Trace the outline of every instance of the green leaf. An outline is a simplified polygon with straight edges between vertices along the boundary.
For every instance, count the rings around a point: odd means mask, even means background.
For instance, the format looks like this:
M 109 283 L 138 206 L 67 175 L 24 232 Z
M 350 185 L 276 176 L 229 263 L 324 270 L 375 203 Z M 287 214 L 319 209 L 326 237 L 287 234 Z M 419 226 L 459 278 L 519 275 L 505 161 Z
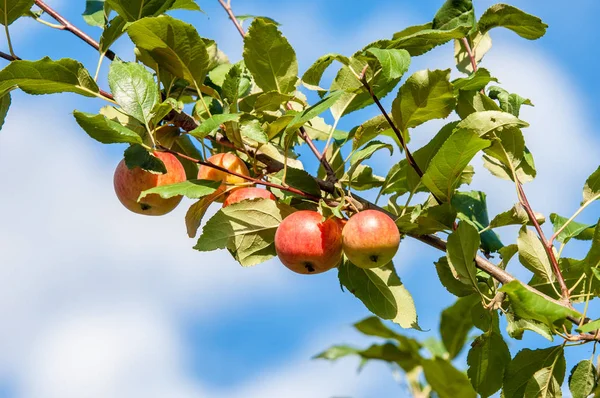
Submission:
M 476 153 L 490 145 L 490 141 L 480 138 L 476 132 L 463 128 L 459 128 L 446 140 L 430 162 L 422 178 L 422 182 L 437 198 L 443 202 L 447 202 L 452 198 L 454 191 L 458 186 L 462 172 L 472 159 Z
M 240 119 L 240 114 L 216 114 L 212 115 L 209 119 L 204 120 L 200 125 L 193 130 L 189 132 L 189 134 L 201 140 L 213 132 L 220 128 L 221 124 L 232 121 L 236 121 Z
M 476 32 L 467 37 L 470 43 L 471 53 L 475 58 L 476 64 L 479 64 L 485 55 L 492 47 L 492 40 L 488 32 L 483 34 Z M 464 41 L 458 38 L 454 40 L 454 53 L 457 69 L 461 72 L 467 74 L 473 74 L 473 68 L 470 55 L 465 46 Z
M 591 360 L 582 360 L 572 368 L 571 373 L 568 380 L 569 388 L 573 398 L 586 398 L 591 395 L 596 385 L 597 375 L 596 369 Z
M 405 50 L 401 49 L 382 49 L 374 47 L 367 49 L 367 52 L 375 56 L 379 62 L 384 79 L 391 80 L 400 79 L 408 69 L 411 61 L 409 53 Z
M 564 243 L 568 242 L 572 238 L 578 239 L 579 235 L 590 229 L 595 226 L 592 224 L 584 224 L 573 221 L 571 221 L 565 228 L 557 237 L 559 241 Z M 569 219 L 560 216 L 555 213 L 550 213 L 550 219 L 553 225 L 554 232 L 557 232 Z
M 376 152 L 380 150 L 385 149 L 389 150 L 390 156 L 393 154 L 393 149 L 392 145 L 375 140 L 371 141 L 361 149 L 354 152 L 350 158 L 350 162 L 351 166 L 348 172 L 349 175 L 353 175 L 356 169 L 362 162 L 371 158 Z
M 511 356 L 508 348 L 501 334 L 493 331 L 481 335 L 473 342 L 467 358 L 468 369 L 467 374 L 475 390 L 483 397 L 489 397 L 499 390 L 502 386 L 502 379 L 506 369 L 511 360 Z
M 382 322 L 380 318 L 372 316 L 364 319 L 354 324 L 355 329 L 367 336 L 374 336 L 389 339 L 393 339 L 400 343 L 402 350 L 410 350 L 416 352 L 420 349 L 420 344 L 415 340 L 401 335 L 388 327 Z
M 104 29 L 100 38 L 99 45 L 99 51 L 104 54 L 114 43 L 114 42 L 124 34 L 127 23 L 121 16 L 117 15 L 112 19 Z
M 437 394 L 441 398 L 475 398 L 477 395 L 468 380 L 466 375 L 457 369 L 448 361 L 441 358 L 437 357 L 433 359 L 427 359 L 422 361 L 423 370 L 427 381 L 431 387 Z
M 221 183 L 220 181 L 200 180 L 188 180 L 184 182 L 160 186 L 144 191 L 143 191 L 138 199 L 138 201 L 151 194 L 158 194 L 161 198 L 166 199 L 178 196 L 185 196 L 191 199 L 199 199 L 207 196 L 215 192 Z
M 510 244 L 498 250 L 499 253 L 502 260 L 502 262 L 497 265 L 503 269 L 505 269 L 509 262 L 512 258 L 518 251 L 518 246 L 515 244 Z
M 320 189 L 314 178 L 307 172 L 303 170 L 291 167 L 288 167 L 286 172 L 282 170 L 275 174 L 269 177 L 271 182 L 279 184 L 283 183 L 284 173 L 285 175 L 285 184 L 298 189 L 314 196 L 320 196 Z M 284 192 L 274 187 L 273 192 L 276 196 L 283 197 Z M 285 192 L 285 194 L 295 196 L 297 195 Z
M 82 15 L 84 20 L 88 25 L 100 27 L 104 27 L 105 21 L 104 0 L 86 0 L 86 7 Z
M 239 127 L 242 137 L 252 140 L 258 143 L 263 144 L 268 142 L 268 138 L 267 134 L 262 127 L 261 123 L 258 119 L 250 118 L 242 118 L 241 122 Z
M 361 164 L 356 167 L 353 171 L 351 176 L 347 173 L 344 174 L 340 180 L 341 183 L 351 187 L 351 188 L 355 190 L 362 191 L 380 187 L 384 184 L 385 180 L 383 177 L 375 175 L 371 167 Z
M 545 324 L 551 327 L 562 324 L 566 321 L 567 316 L 577 317 L 581 316 L 578 312 L 547 300 L 542 296 L 528 289 L 520 281 L 513 281 L 501 287 L 500 291 L 507 293 L 511 305 L 514 312 L 519 318 L 536 320 Z
M 481 33 L 484 33 L 495 27 L 503 27 L 509 29 L 526 39 L 533 40 L 540 38 L 544 35 L 548 26 L 539 18 L 526 13 L 519 9 L 509 5 L 503 4 L 495 4 L 486 10 L 478 22 L 478 28 Z
M 440 330 L 440 334 L 443 342 L 451 358 L 455 358 L 461 351 L 466 343 L 468 334 L 474 326 L 471 315 L 471 311 L 474 305 L 480 302 L 479 295 L 473 294 L 465 297 L 458 298 L 453 305 L 443 310 L 441 315 Z
M 484 111 L 471 114 L 457 125 L 457 129 L 461 128 L 473 131 L 483 138 L 491 138 L 490 135 L 498 131 L 501 131 L 506 128 L 517 127 L 527 127 L 529 124 L 520 120 L 515 116 L 507 112 L 493 111 Z
M 356 266 L 348 261 L 343 261 L 339 268 L 339 275 L 340 283 L 359 299 L 373 313 L 381 318 L 390 320 L 405 328 L 414 328 L 420 330 L 417 319 L 416 311 L 412 297 L 399 278 L 392 263 L 379 268 L 365 269 Z
M 0 3 L 0 24 L 7 26 L 11 24 L 24 14 L 31 9 L 34 4 L 34 0 L 2 0 Z
M 105 116 L 101 115 L 95 115 L 78 111 L 74 111 L 74 116 L 77 122 L 84 131 L 94 139 L 104 144 L 119 143 L 143 144 L 141 136 L 128 128 L 123 126 L 119 123 L 109 119 Z
M 591 174 L 589 178 L 587 179 L 583 189 L 583 200 L 582 204 L 591 200 L 597 200 L 600 194 L 600 166 L 595 172 Z
M 145 17 L 151 17 L 160 15 L 172 8 L 176 0 L 106 0 L 106 3 L 128 22 L 133 22 L 141 19 Z
M 406 49 L 412 57 L 424 54 L 432 49 L 453 39 L 458 39 L 464 37 L 472 27 L 466 26 L 458 26 L 450 30 L 444 30 L 432 29 L 432 23 L 410 27 L 394 34 L 392 41 L 384 41 L 386 48 Z
M 505 90 L 501 88 L 496 86 L 489 87 L 489 94 L 490 98 L 499 100 L 500 105 L 501 109 L 506 112 L 510 113 L 517 117 L 519 116 L 521 106 L 526 105 L 533 106 L 532 102 L 528 99 L 522 97 L 517 94 L 512 94 Z
M 590 333 L 600 329 L 600 319 L 599 319 L 587 323 L 578 328 L 577 329 L 578 332 L 583 333 Z
M 467 222 L 459 222 L 458 228 L 449 235 L 447 242 L 447 259 L 453 273 L 457 279 L 464 283 L 471 283 L 475 288 L 477 285 L 477 270 L 475 266 L 475 258 L 477 254 L 480 243 L 480 238 L 477 229 Z
M 247 67 L 252 74 L 257 85 L 264 91 L 270 91 L 275 90 L 281 93 L 286 94 L 293 92 L 297 84 L 298 66 L 295 51 L 278 29 L 276 25 L 263 19 L 255 19 L 251 25 L 244 40 L 244 47 L 243 56 Z
M 506 311 L 507 327 L 507 332 L 510 337 L 521 340 L 525 330 L 529 330 L 539 334 L 548 340 L 553 342 L 553 333 L 549 326 L 541 322 L 533 320 L 520 318 L 511 311 Z
M 529 349 L 524 349 L 518 352 L 509 364 L 504 376 L 503 387 L 503 393 L 505 398 L 524 398 L 528 383 L 533 380 L 535 374 L 540 370 L 550 366 L 555 363 L 553 374 L 559 385 L 563 382 L 565 370 L 564 353 L 562 346 L 549 347 L 549 348 L 533 350 Z
M 523 266 L 535 274 L 540 276 L 548 281 L 553 281 L 555 280 L 549 258 L 544 248 L 543 244 L 536 234 L 532 231 L 523 226 L 519 232 L 517 243 L 519 250 L 519 260 Z
M 459 90 L 457 99 L 456 112 L 463 120 L 473 113 L 492 110 L 493 111 L 500 111 L 501 109 L 493 100 L 486 95 L 474 90 L 468 91 Z
M 193 238 L 196 236 L 197 231 L 200 226 L 202 220 L 208 208 L 214 199 L 210 196 L 202 198 L 191 206 L 186 213 L 185 220 L 188 237 Z
M 159 102 L 159 96 L 158 87 L 152 75 L 143 65 L 135 63 L 128 63 L 116 61 L 111 64 L 108 76 L 109 85 L 116 101 L 126 113 L 142 122 L 149 127 L 152 117 L 152 112 L 154 108 Z
M 458 297 L 463 297 L 468 296 L 476 292 L 475 288 L 470 284 L 466 284 L 462 282 L 455 278 L 450 268 L 446 257 L 441 257 L 435 264 L 436 270 L 441 283 L 450 293 Z
M 336 60 L 346 66 L 349 62 L 349 58 L 337 54 L 331 53 L 322 56 L 315 61 L 302 76 L 302 81 L 304 85 L 311 89 L 318 91 L 320 95 L 324 94 L 327 90 L 323 89 L 319 86 L 323 75 L 326 69 Z
M 11 104 L 11 97 L 10 93 L 7 93 L 1 96 L 0 97 L 0 131 L 1 131 L 3 124 L 4 126 L 5 119 L 6 117 Z
M 450 70 L 425 70 L 417 72 L 408 78 L 406 82 L 401 86 L 397 96 L 392 105 L 392 114 L 395 122 L 400 130 L 404 131 L 411 127 L 415 127 L 427 121 L 434 119 L 446 118 L 453 110 L 455 103 L 452 84 L 449 82 Z
M 497 251 L 504 246 L 495 232 L 490 230 L 481 232 L 484 228 L 488 227 L 489 222 L 486 198 L 485 193 L 478 191 L 471 191 L 469 192 L 457 192 L 452 198 L 451 202 L 453 207 L 457 210 L 459 219 L 472 223 L 480 233 L 481 243 L 483 250 L 488 253 Z
M 475 23 L 475 17 L 472 0 L 447 0 L 438 11 L 435 16 L 432 23 L 432 29 L 449 30 L 463 26 L 472 27 Z
M 479 68 L 476 72 L 472 74 L 465 78 L 459 78 L 452 81 L 453 86 L 455 90 L 462 90 L 466 91 L 470 90 L 474 90 L 478 91 L 484 89 L 491 81 L 498 82 L 496 78 L 492 77 L 490 73 L 487 69 L 483 68 Z
M 397 364 L 402 367 L 405 371 L 409 371 L 419 365 L 420 357 L 417 352 L 406 351 L 391 343 L 381 344 L 374 344 L 364 350 L 360 350 L 353 347 L 338 345 L 330 347 L 325 351 L 312 358 L 317 359 L 324 359 L 332 361 L 348 356 L 358 356 L 362 359 L 361 366 L 366 362 L 370 360 L 380 360 L 385 362 Z
M 293 96 L 286 94 L 282 94 L 276 91 L 272 91 L 268 92 L 259 94 L 253 107 L 256 112 L 275 111 L 279 110 L 283 104 L 291 100 Z
M 66 92 L 73 92 L 84 96 L 91 97 L 97 96 L 99 89 L 95 82 L 83 65 L 75 60 L 66 58 L 54 61 L 47 57 L 37 61 L 12 61 L 10 64 L 0 71 L 0 93 L 17 86 L 27 94 L 50 94 Z
M 293 212 L 293 209 L 267 199 L 255 199 L 236 203 L 221 209 L 204 225 L 203 232 L 194 248 L 200 251 L 208 251 L 227 248 L 235 252 L 236 259 L 244 266 L 252 266 L 275 256 L 274 237 L 278 226 L 285 217 Z
M 564 357 L 564 353 L 557 356 L 550 366 L 545 367 L 535 372 L 531 380 L 527 383 L 525 391 L 525 397 L 530 398 L 557 398 L 562 397 L 561 385 L 564 378 L 566 365 Z
M 200 7 L 196 2 L 195 0 L 175 0 L 175 1 L 171 8 L 173 10 L 180 9 L 194 11 L 202 11 Z
M 315 117 L 319 115 L 328 109 L 335 104 L 335 102 L 345 93 L 342 91 L 335 91 L 328 96 L 322 99 L 318 102 L 299 113 L 295 116 L 287 127 L 286 130 L 287 132 L 296 130 Z
M 194 84 L 198 87 L 202 86 L 210 65 L 210 59 L 205 42 L 193 26 L 165 15 L 159 17 L 145 18 L 133 23 L 127 29 L 128 34 L 136 46 L 149 52 L 150 56 L 157 62 L 160 67 L 165 69 L 175 76 Z
M 139 144 L 134 144 L 124 151 L 125 164 L 130 169 L 137 167 L 150 172 L 163 174 L 167 172 L 166 168 L 163 162 L 158 158 L 149 153 L 144 147 Z
M 520 203 L 517 203 L 509 210 L 505 212 L 501 213 L 494 217 L 490 224 L 490 228 L 495 228 L 510 225 L 533 225 L 532 221 L 529 218 L 528 214 Z M 535 213 L 536 219 L 540 225 L 545 222 L 545 218 L 543 214 L 539 213 Z

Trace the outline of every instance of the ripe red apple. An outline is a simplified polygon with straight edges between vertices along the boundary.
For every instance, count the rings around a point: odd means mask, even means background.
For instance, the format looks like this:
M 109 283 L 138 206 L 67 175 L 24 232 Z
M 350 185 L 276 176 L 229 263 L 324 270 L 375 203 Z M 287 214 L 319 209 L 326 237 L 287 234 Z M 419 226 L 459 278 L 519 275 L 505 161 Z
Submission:
M 302 274 L 315 274 L 327 271 L 337 266 L 341 262 L 342 251 L 341 231 L 337 222 L 333 218 L 322 222 L 322 217 L 317 211 L 304 210 L 296 212 L 285 218 L 276 231 L 275 240 L 275 246 L 278 257 L 285 266 L 295 272 Z
M 391 261 L 398 249 L 400 241 L 400 235 L 397 227 L 395 223 L 389 216 L 382 212 L 374 210 L 365 210 L 354 215 L 350 218 L 344 227 L 342 232 L 343 248 L 345 254 L 352 263 L 361 268 L 375 268 L 385 265 Z
M 166 214 L 173 210 L 180 202 L 183 197 L 179 196 L 165 199 L 156 194 L 151 194 L 146 196 L 138 203 L 138 198 L 143 191 L 156 187 L 186 181 L 186 176 L 185 171 L 181 163 L 174 155 L 164 152 L 154 152 L 153 154 L 164 163 L 167 171 L 165 174 L 157 174 L 146 171 L 138 167 L 131 169 L 127 167 L 124 160 L 119 163 L 115 171 L 114 178 L 114 188 L 117 196 L 121 203 L 128 209 L 133 212 L 141 214 L 158 216 Z
M 243 188 L 237 189 L 230 193 L 225 200 L 223 204 L 223 207 L 245 200 L 257 198 L 264 198 L 274 200 L 276 200 L 275 196 L 269 191 L 265 189 L 253 187 Z
M 246 180 L 240 177 L 232 175 L 205 165 L 199 166 L 198 179 L 210 180 L 223 182 L 221 185 L 213 195 L 219 203 L 224 201 L 224 194 L 229 186 L 246 182 Z M 229 153 L 220 153 L 212 156 L 207 159 L 207 162 L 211 163 L 242 175 L 249 176 L 250 174 L 246 165 L 240 158 L 233 154 Z

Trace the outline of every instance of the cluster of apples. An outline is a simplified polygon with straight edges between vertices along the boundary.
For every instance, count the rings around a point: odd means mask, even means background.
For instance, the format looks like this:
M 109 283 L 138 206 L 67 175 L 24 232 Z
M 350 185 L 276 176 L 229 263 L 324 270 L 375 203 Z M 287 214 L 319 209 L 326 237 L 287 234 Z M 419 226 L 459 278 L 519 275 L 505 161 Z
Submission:
M 398 249 L 400 241 L 400 234 L 393 220 L 383 212 L 375 210 L 367 210 L 354 214 L 348 221 L 337 218 L 324 219 L 319 212 L 308 210 L 302 210 L 293 213 L 282 221 L 275 234 L 275 248 L 280 261 L 292 271 L 302 274 L 318 274 L 336 267 L 340 264 L 343 254 L 355 265 L 362 268 L 375 268 L 385 265 L 391 261 Z M 180 202 L 182 197 L 178 196 L 165 199 L 156 194 L 147 195 L 142 200 L 137 201 L 143 191 L 160 186 L 182 182 L 186 180 L 185 170 L 179 160 L 172 154 L 165 152 L 157 152 L 153 154 L 165 164 L 166 174 L 156 174 L 137 168 L 129 169 L 123 160 L 118 164 L 114 176 L 114 184 L 116 195 L 123 205 L 132 212 L 148 215 L 164 215 L 173 210 Z M 265 189 L 253 187 L 242 187 L 227 191 L 232 187 L 246 182 L 243 178 L 205 165 L 200 165 L 197 179 L 217 181 L 223 182 L 213 195 L 214 201 L 223 202 L 223 207 L 248 199 L 261 198 L 276 200 L 275 196 Z M 249 171 L 245 163 L 238 157 L 230 153 L 220 153 L 209 157 L 208 162 L 240 175 L 249 176 Z

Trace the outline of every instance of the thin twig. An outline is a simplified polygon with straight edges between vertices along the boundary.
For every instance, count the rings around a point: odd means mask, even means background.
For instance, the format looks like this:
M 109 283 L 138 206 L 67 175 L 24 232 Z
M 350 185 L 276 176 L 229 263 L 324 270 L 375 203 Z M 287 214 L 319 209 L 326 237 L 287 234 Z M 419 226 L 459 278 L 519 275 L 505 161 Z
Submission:
M 553 272 L 559 284 L 561 290 L 562 300 L 570 306 L 569 291 L 561 271 L 559 267 L 557 259 L 554 253 L 552 244 L 546 238 L 543 231 L 527 198 L 521 183 L 517 181 L 517 185 L 519 196 L 519 200 L 527 213 L 542 242 L 544 248 L 550 260 Z
M 64 30 L 68 31 L 75 35 L 99 51 L 100 49 L 99 43 L 92 38 L 80 29 L 75 26 L 67 20 L 61 15 L 43 1 L 41 0 L 35 0 L 35 4 L 41 9 L 49 15 L 63 26 L 64 26 Z M 103 54 L 109 59 L 114 60 L 115 58 L 115 53 L 109 49 Z
M 242 37 L 243 38 L 244 38 L 246 34 L 243 28 L 235 16 L 233 12 L 229 2 L 226 3 L 222 0 L 218 0 L 221 5 L 226 12 L 238 31 Z
M 461 40 L 463 44 L 470 59 L 471 65 L 474 73 L 475 72 L 476 72 L 478 68 L 477 62 L 476 61 L 476 57 L 473 51 L 470 46 L 468 39 L 465 37 L 461 39 Z
M 8 61 L 20 60 L 21 59 L 17 56 L 13 56 L 4 52 L 0 51 L 0 58 L 2 58 Z

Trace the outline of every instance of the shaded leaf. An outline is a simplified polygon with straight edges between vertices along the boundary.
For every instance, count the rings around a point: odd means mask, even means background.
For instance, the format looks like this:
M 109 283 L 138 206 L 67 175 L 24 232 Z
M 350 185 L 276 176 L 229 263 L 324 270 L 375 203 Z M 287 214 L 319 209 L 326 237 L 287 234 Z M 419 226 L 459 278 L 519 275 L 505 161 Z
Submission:
M 506 312 L 507 326 L 507 332 L 510 337 L 521 340 L 525 330 L 530 330 L 542 336 L 548 340 L 553 342 L 553 336 L 551 328 L 544 323 L 533 320 L 520 318 L 511 311 Z
M 78 111 L 74 111 L 74 116 L 77 122 L 84 131 L 94 139 L 104 144 L 119 143 L 123 143 L 142 144 L 142 139 L 140 135 L 119 123 L 109 119 L 105 116 L 101 115 L 95 115 Z
M 600 194 L 600 166 L 595 172 L 591 174 L 586 181 L 583 190 L 583 200 L 582 204 L 591 200 L 594 200 L 598 198 Z
M 124 157 L 126 166 L 130 169 L 137 167 L 150 172 L 163 174 L 167 172 L 166 168 L 163 162 L 158 158 L 149 153 L 148 150 L 139 144 L 134 144 L 124 151 Z
M 2 0 L 0 3 L 0 24 L 7 26 L 11 24 L 31 9 L 34 4 L 34 0 Z
M 461 26 L 473 27 L 475 23 L 475 17 L 472 0 L 447 0 L 437 12 L 432 23 L 432 29 L 449 30 Z
M 568 380 L 569 388 L 573 398 L 586 398 L 591 395 L 596 385 L 597 374 L 596 369 L 591 360 L 582 360 L 572 368 L 571 373 Z
M 508 348 L 501 334 L 494 331 L 480 335 L 473 343 L 467 357 L 468 370 L 467 374 L 475 390 L 483 397 L 489 397 L 499 390 L 502 386 L 502 380 L 506 369 L 511 360 L 511 356 Z
M 211 203 L 213 202 L 214 198 L 208 196 L 202 198 L 191 206 L 190 207 L 187 212 L 185 218 L 187 233 L 190 238 L 194 238 L 201 223 L 202 219 Z
M 561 384 L 564 378 L 565 370 L 564 354 L 562 346 L 549 347 L 549 348 L 533 350 L 529 349 L 524 349 L 518 352 L 509 365 L 504 376 L 503 387 L 503 393 L 505 398 L 524 398 L 527 385 L 533 379 L 535 374 L 540 370 L 550 366 L 556 362 L 553 374 L 559 385 Z
M 477 395 L 468 380 L 466 375 L 457 369 L 448 361 L 441 358 L 437 357 L 433 359 L 427 359 L 422 361 L 423 370 L 427 381 L 431 387 L 437 394 L 441 398 L 475 398 Z
M 440 334 L 443 342 L 451 358 L 455 358 L 462 350 L 467 340 L 467 336 L 474 325 L 472 321 L 471 312 L 474 305 L 480 301 L 479 295 L 473 294 L 465 297 L 458 298 L 453 305 L 443 310 L 441 315 L 440 330 Z
M 0 97 L 0 132 L 2 128 L 2 126 L 3 126 L 11 104 L 11 97 L 10 93 L 7 93 L 1 96 Z
M 104 0 L 86 0 L 86 7 L 82 15 L 84 20 L 88 25 L 100 27 L 104 27 L 105 21 Z
M 458 228 L 449 235 L 447 242 L 447 259 L 452 271 L 459 280 L 464 283 L 471 283 L 475 288 L 477 285 L 477 270 L 475 266 L 475 258 L 477 254 L 480 243 L 479 232 L 469 223 L 464 221 L 459 223 Z
M 481 244 L 484 251 L 488 253 L 497 251 L 504 246 L 495 232 L 490 230 L 481 232 L 484 228 L 488 227 L 489 223 L 488 213 L 485 193 L 478 191 L 471 191 L 469 192 L 457 192 L 452 198 L 451 202 L 453 207 L 457 210 L 459 219 L 472 223 L 480 233 Z
M 446 257 L 441 257 L 435 264 L 436 270 L 441 283 L 450 293 L 458 297 L 463 297 L 468 296 L 476 292 L 475 288 L 470 283 L 466 284 L 455 278 L 450 268 Z

